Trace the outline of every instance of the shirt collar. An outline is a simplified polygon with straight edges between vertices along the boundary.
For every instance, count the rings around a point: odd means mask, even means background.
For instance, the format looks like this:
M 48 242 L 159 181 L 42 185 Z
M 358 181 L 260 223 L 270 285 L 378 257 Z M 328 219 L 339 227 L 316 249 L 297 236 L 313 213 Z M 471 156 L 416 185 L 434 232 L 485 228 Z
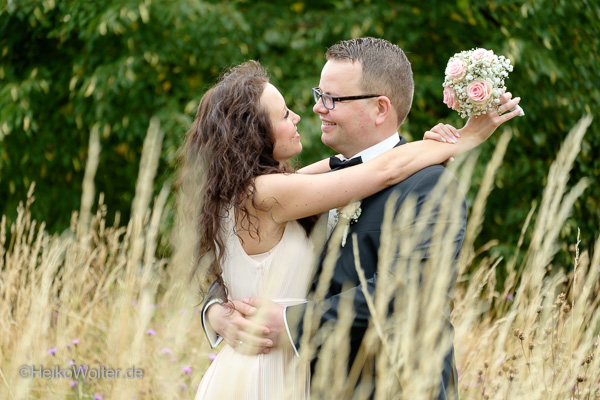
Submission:
M 358 153 L 351 158 L 361 157 L 362 162 L 366 162 L 374 158 L 395 147 L 398 142 L 400 141 L 400 137 L 398 131 L 388 138 Z M 344 160 L 348 160 L 342 154 L 341 159 Z

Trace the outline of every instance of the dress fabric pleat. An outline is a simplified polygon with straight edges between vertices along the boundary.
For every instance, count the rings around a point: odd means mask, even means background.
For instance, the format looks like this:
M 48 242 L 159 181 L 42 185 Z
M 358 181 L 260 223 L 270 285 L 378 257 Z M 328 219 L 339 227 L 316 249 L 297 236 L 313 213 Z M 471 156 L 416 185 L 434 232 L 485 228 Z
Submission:
M 295 221 L 288 222 L 280 242 L 266 254 L 255 257 L 249 255 L 244 251 L 235 230 L 231 211 L 223 226 L 223 236 L 226 250 L 222 267 L 224 281 L 229 291 L 229 298 L 240 300 L 246 297 L 258 297 L 267 298 L 285 306 L 305 302 L 310 278 L 313 258 L 313 248 L 302 227 Z M 270 353 L 250 356 L 238 353 L 230 345 L 225 344 L 209 367 L 202 379 L 195 400 L 230 399 L 255 400 L 278 400 L 283 399 L 300 400 L 309 399 L 309 366 L 303 366 L 291 347 L 271 349 Z M 281 341 L 289 340 L 282 335 Z

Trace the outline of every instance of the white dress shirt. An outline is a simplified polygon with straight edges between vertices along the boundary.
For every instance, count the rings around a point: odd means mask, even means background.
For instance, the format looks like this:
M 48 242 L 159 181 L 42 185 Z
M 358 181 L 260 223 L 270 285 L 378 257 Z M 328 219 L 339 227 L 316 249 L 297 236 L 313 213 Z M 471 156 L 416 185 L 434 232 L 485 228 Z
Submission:
M 386 139 L 358 153 L 351 158 L 361 157 L 362 162 L 366 162 L 376 157 L 393 148 L 397 145 L 400 140 L 400 136 L 398 132 L 397 132 L 392 135 Z M 329 236 L 335 227 L 336 224 L 335 219 L 336 209 L 329 210 L 327 232 L 327 236 Z M 340 154 L 340 159 L 343 161 L 348 160 L 347 158 Z

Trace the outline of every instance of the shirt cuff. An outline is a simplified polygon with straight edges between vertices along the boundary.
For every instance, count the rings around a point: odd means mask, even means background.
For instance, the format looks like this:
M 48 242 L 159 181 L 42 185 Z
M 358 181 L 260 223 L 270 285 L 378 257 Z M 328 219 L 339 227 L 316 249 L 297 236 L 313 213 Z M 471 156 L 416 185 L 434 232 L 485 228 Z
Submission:
M 291 344 L 297 357 L 299 357 L 299 354 L 298 349 L 297 349 L 291 334 L 289 326 L 287 320 L 287 307 L 285 307 L 283 311 L 284 322 L 286 329 L 287 334 Z
M 206 313 L 210 306 L 216 303 L 222 304 L 224 302 L 220 299 L 216 298 L 208 302 L 205 306 L 202 311 L 202 325 L 206 336 L 210 344 L 211 348 L 214 348 L 224 339 L 217 334 L 217 333 L 208 322 L 206 318 Z

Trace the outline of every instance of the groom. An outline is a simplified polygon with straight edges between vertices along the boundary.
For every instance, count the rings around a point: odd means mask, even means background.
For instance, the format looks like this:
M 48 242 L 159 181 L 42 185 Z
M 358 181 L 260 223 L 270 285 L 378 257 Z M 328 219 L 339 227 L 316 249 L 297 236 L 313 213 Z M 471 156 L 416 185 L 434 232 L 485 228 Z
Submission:
M 318 88 L 313 89 L 316 102 L 313 111 L 319 115 L 322 123 L 322 142 L 342 155 L 342 162 L 332 159 L 332 169 L 349 167 L 358 163 L 367 161 L 398 145 L 406 143 L 397 132 L 411 108 L 414 86 L 410 63 L 399 47 L 383 39 L 361 38 L 341 42 L 328 49 Z M 440 164 L 423 169 L 404 181 L 363 200 L 361 204 L 362 213 L 356 222 L 350 225 L 346 245 L 340 248 L 325 298 L 326 310 L 321 319 L 320 326 L 330 323 L 337 324 L 340 299 L 352 296 L 354 312 L 350 334 L 349 370 L 357 357 L 366 331 L 371 321 L 371 314 L 356 270 L 353 240 L 357 240 L 360 264 L 366 279 L 366 289 L 371 296 L 375 294 L 378 270 L 380 239 L 386 201 L 392 196 L 398 196 L 394 203 L 395 211 L 399 210 L 408 197 L 416 198 L 417 208 L 415 218 L 437 219 L 437 215 L 420 215 L 420 206 L 426 200 L 441 177 L 450 174 Z M 257 324 L 239 313 L 252 314 L 258 311 L 237 302 L 235 313 L 215 303 L 215 290 L 205 302 L 206 318 L 203 322 L 212 345 L 211 327 L 230 343 L 243 343 L 244 352 L 268 352 L 270 346 L 290 342 L 295 350 L 299 350 L 307 304 L 284 308 L 265 299 L 251 299 L 251 303 L 266 319 L 259 320 L 269 335 L 255 335 Z M 454 365 L 452 345 L 444 358 L 439 381 L 438 399 L 457 398 L 457 375 Z M 436 259 L 438 270 L 454 268 L 453 260 L 457 255 L 463 240 L 466 222 L 466 203 L 461 194 L 452 204 L 461 209 L 458 232 L 451 238 L 454 251 L 454 255 L 441 261 Z M 483 130 L 496 129 L 499 125 L 515 116 L 515 112 L 470 119 L 464 129 Z M 372 362 L 361 378 L 361 394 L 366 389 L 368 398 L 374 391 L 375 362 Z M 432 231 L 429 236 L 418 243 L 420 250 L 417 263 L 426 262 L 434 245 Z M 438 219 L 435 223 L 449 226 L 456 221 Z M 455 178 L 451 177 L 450 186 L 459 186 Z M 315 276 L 319 275 L 324 264 L 322 259 Z M 394 238 L 402 246 L 402 238 Z M 449 317 L 449 302 L 445 317 Z M 449 319 L 446 326 L 451 330 Z

